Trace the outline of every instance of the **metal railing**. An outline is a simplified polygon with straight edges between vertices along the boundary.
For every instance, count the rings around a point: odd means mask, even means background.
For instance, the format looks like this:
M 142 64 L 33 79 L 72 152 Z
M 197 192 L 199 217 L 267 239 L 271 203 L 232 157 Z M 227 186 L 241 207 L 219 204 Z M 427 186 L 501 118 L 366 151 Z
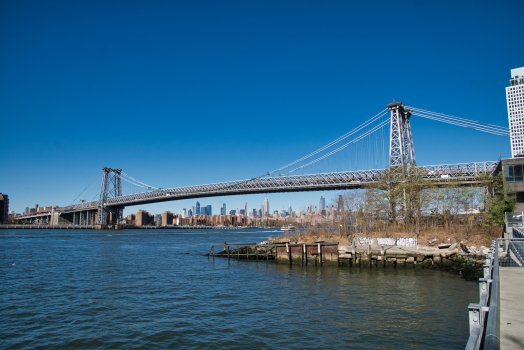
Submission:
M 522 212 L 506 212 L 505 215 L 506 232 L 511 232 L 511 228 L 513 227 L 520 226 L 524 226 L 524 213 Z
M 468 306 L 470 335 L 466 346 L 466 350 L 475 350 L 479 349 L 490 350 L 500 350 L 500 288 L 499 267 L 524 268 L 524 228 L 520 227 L 513 227 L 513 238 L 504 239 L 500 238 L 492 241 L 491 247 L 486 258 L 486 263 L 483 268 L 484 274 L 484 278 L 479 278 L 479 289 L 480 299 L 479 303 L 473 303 Z

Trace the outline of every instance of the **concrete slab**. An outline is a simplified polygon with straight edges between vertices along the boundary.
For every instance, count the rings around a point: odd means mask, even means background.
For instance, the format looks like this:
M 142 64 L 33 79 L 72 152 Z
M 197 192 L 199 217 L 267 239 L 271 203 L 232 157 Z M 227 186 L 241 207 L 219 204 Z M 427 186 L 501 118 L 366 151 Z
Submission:
M 524 349 L 524 268 L 500 268 L 500 305 L 501 309 L 500 320 L 500 338 L 502 350 L 513 349 Z

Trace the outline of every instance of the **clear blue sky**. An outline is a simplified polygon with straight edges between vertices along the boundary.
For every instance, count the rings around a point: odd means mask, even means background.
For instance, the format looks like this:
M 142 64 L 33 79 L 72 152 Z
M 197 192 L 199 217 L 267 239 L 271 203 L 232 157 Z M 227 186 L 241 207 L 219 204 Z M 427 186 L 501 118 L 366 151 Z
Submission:
M 417 107 L 508 127 L 505 92 L 512 68 L 524 66 L 523 23 L 524 1 L 154 1 L 43 1 L 5 0 L 0 3 L 0 192 L 10 195 L 10 209 L 20 212 L 28 205 L 68 205 L 104 166 L 123 169 L 134 178 L 154 186 L 166 188 L 249 178 L 286 164 L 328 143 L 385 108 L 394 99 Z M 509 139 L 413 117 L 412 128 L 418 165 L 493 160 L 510 151 Z M 271 209 L 280 209 L 290 201 L 295 209 L 318 203 L 320 192 L 269 195 Z M 265 195 L 205 198 L 199 202 L 213 205 L 214 213 L 225 200 L 228 207 L 260 207 Z M 195 204 L 193 200 L 126 208 L 126 214 L 142 208 L 155 214 L 168 209 L 176 213 Z M 328 203 L 335 193 L 328 192 L 324 194 Z

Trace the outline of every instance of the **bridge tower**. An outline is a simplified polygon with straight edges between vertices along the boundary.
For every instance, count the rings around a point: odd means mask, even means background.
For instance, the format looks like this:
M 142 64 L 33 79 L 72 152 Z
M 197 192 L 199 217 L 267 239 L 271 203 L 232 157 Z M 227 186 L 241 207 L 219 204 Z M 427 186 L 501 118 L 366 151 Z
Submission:
M 391 112 L 390 144 L 389 168 L 404 168 L 411 165 L 416 165 L 415 159 L 415 155 L 410 124 L 410 118 L 412 111 L 406 108 L 402 102 L 392 102 L 387 105 Z
M 98 225 L 108 225 L 110 216 L 112 223 L 118 223 L 123 215 L 123 208 L 106 208 L 107 199 L 111 197 L 122 196 L 121 169 L 113 169 L 105 167 L 102 169 L 103 173 L 98 210 Z

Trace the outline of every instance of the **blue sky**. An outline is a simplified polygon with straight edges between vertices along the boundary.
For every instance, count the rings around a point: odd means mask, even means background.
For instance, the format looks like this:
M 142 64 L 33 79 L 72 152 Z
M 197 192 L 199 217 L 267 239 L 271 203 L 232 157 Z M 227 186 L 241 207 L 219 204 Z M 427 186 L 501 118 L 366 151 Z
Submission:
M 2 152 L 0 171 L 0 192 L 10 195 L 10 209 L 20 212 L 28 205 L 68 205 L 104 167 L 121 168 L 134 178 L 157 187 L 167 188 L 248 178 L 262 174 L 314 151 L 381 111 L 393 99 L 421 108 L 508 127 L 505 92 L 512 68 L 524 66 L 523 26 L 517 14 L 524 14 L 524 1 L 99 1 L 4 1 L 0 2 L 0 148 Z M 510 151 L 509 139 L 414 117 L 411 122 L 418 165 L 493 160 Z M 318 203 L 321 192 L 268 195 L 273 210 L 291 203 L 295 209 Z M 220 198 L 203 198 L 200 203 L 213 205 L 215 213 L 224 201 L 228 207 L 260 207 L 265 195 L 252 195 Z M 156 214 L 168 209 L 176 213 L 195 204 L 193 200 L 126 208 L 126 214 L 142 208 Z M 336 193 L 325 192 L 328 202 Z

